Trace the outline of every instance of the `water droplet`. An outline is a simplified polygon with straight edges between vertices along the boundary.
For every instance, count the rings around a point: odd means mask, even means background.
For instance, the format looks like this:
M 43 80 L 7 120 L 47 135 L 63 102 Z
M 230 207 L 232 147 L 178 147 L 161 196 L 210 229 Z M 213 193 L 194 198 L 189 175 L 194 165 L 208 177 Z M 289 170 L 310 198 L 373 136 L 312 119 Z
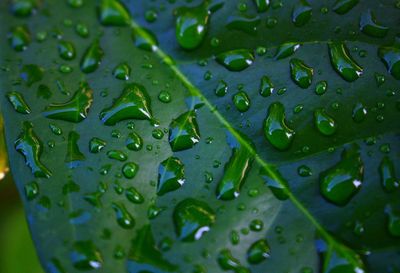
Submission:
M 378 87 L 380 87 L 385 81 L 385 77 L 384 75 L 379 73 L 375 73 L 375 79 Z
M 289 185 L 288 183 L 283 177 L 279 171 L 275 166 L 269 165 L 260 168 L 259 174 L 274 195 L 278 200 L 287 200 L 289 196 Z
M 377 22 L 375 15 L 370 10 L 367 11 L 361 14 L 360 21 L 359 26 L 360 24 L 360 30 L 364 33 L 370 36 L 375 37 L 381 38 L 385 36 L 389 30 L 388 27 L 381 25 Z
M 334 5 L 333 8 L 333 9 L 337 14 L 341 14 L 342 15 L 350 11 L 354 6 L 358 4 L 359 0 L 337 0 Z
M 360 102 L 358 102 L 354 105 L 352 113 L 352 117 L 355 122 L 359 123 L 365 120 L 367 113 L 367 108 Z
M 137 189 L 133 187 L 130 187 L 126 189 L 125 194 L 127 199 L 131 202 L 135 204 L 142 204 L 144 202 L 144 198 Z
M 268 9 L 270 4 L 270 0 L 253 0 L 257 8 L 257 11 L 260 12 L 264 12 Z
M 15 149 L 19 152 L 25 157 L 25 161 L 26 165 L 30 167 L 33 175 L 36 177 L 48 178 L 52 175 L 50 171 L 40 162 L 40 158 L 43 150 L 43 145 L 41 141 L 37 136 L 33 130 L 33 124 L 29 122 L 23 122 L 23 131 L 15 142 Z
M 52 93 L 49 87 L 45 85 L 39 85 L 37 91 L 37 97 L 40 98 L 48 99 L 51 98 L 52 94 Z
M 92 153 L 99 153 L 106 145 L 107 144 L 106 141 L 102 140 L 102 139 L 95 137 L 91 139 L 89 143 L 89 151 Z
M 313 69 L 305 64 L 304 62 L 298 59 L 291 59 L 290 62 L 291 77 L 294 82 L 300 87 L 306 89 L 304 88 L 308 88 L 311 85 L 313 77 Z
M 67 0 L 68 5 L 73 8 L 79 8 L 83 6 L 84 2 L 83 0 Z
M 331 62 L 334 68 L 340 76 L 348 82 L 352 82 L 358 79 L 363 73 L 363 68 L 358 65 L 351 56 L 346 46 L 343 42 L 330 42 L 329 45 L 329 49 Z
M 24 186 L 24 190 L 25 196 L 28 201 L 30 201 L 36 198 L 39 194 L 39 186 L 37 182 L 33 181 L 29 183 L 28 183 Z
M 246 136 L 242 135 L 240 137 L 246 140 L 246 142 L 250 147 L 245 146 L 236 139 L 235 136 L 228 132 L 227 136 L 227 140 L 228 144 L 232 150 L 232 154 L 228 161 L 224 167 L 224 172 L 223 176 L 219 182 L 217 188 L 216 193 L 218 199 L 227 200 L 231 200 L 238 197 L 240 193 L 240 190 L 243 185 L 245 181 L 246 176 L 250 170 L 254 159 L 255 148 L 253 143 Z M 238 132 L 235 133 L 239 134 Z
M 254 264 L 258 264 L 270 257 L 270 254 L 271 250 L 269 245 L 266 239 L 260 239 L 252 244 L 248 250 L 247 253 L 247 259 L 249 263 Z
M 74 59 L 76 55 L 76 51 L 74 46 L 73 43 L 66 41 L 60 41 L 58 45 L 58 51 L 61 58 L 65 60 L 70 60 Z
M 104 55 L 103 49 L 100 46 L 99 40 L 95 40 L 86 50 L 81 60 L 80 65 L 82 72 L 87 73 L 91 73 L 95 71 L 100 66 L 102 59 Z
M 253 63 L 255 59 L 254 55 L 252 51 L 247 49 L 235 49 L 237 50 L 233 50 L 221 53 L 217 55 L 216 60 L 219 64 L 223 65 L 226 68 L 231 71 L 241 71 L 249 67 Z
M 148 29 L 144 28 L 134 28 L 132 31 L 132 39 L 136 47 L 143 50 L 151 52 L 155 51 L 157 49 L 158 43 L 157 36 L 156 38 L 155 34 Z
M 157 12 L 155 10 L 151 9 L 152 10 L 147 10 L 145 13 L 145 20 L 150 23 L 152 23 L 156 21 L 158 16 Z
M 378 55 L 384 63 L 389 73 L 398 80 L 400 80 L 400 38 L 397 38 L 395 43 L 393 45 L 389 46 L 383 46 L 379 47 L 378 51 Z
M 166 103 L 167 103 L 171 102 L 172 98 L 171 99 L 171 94 L 167 91 L 164 90 L 159 93 L 158 98 L 161 102 Z
M 219 97 L 222 97 L 226 95 L 228 91 L 228 86 L 226 82 L 222 80 L 220 80 L 215 90 L 215 94 Z
M 85 271 L 94 269 L 98 269 L 102 267 L 103 261 L 102 255 L 98 248 L 94 245 L 92 241 L 76 241 L 73 246 L 73 250 L 70 255 L 73 265 L 76 269 L 81 270 L 85 270 Z
M 250 230 L 257 232 L 261 231 L 263 229 L 264 225 L 263 221 L 259 219 L 255 219 L 251 221 L 249 226 Z
M 288 43 L 281 44 L 278 48 L 275 55 L 275 59 L 278 60 L 286 58 L 292 55 L 300 48 L 301 44 L 299 43 L 292 42 L 288 42 Z
M 128 149 L 134 151 L 138 151 L 142 149 L 143 145 L 143 141 L 141 137 L 135 132 L 133 132 L 129 134 L 126 141 L 126 145 Z
M 234 257 L 233 256 L 230 250 L 226 249 L 222 249 L 218 254 L 217 261 L 222 270 L 226 271 L 228 270 L 232 270 L 237 273 L 250 273 L 250 271 L 246 268 L 241 265 L 239 260 Z
M 157 191 L 157 195 L 161 196 L 169 192 L 174 191 L 180 188 L 185 182 L 184 170 L 184 166 L 182 162 L 178 158 L 174 157 L 170 157 L 159 164 L 158 176 Z
M 196 115 L 194 111 L 188 111 L 172 121 L 169 127 L 169 141 L 172 151 L 176 152 L 192 148 L 195 145 L 200 141 L 200 134 L 197 122 Z
M 78 35 L 83 38 L 87 38 L 89 35 L 89 31 L 88 27 L 84 24 L 83 23 L 79 23 L 75 26 L 75 30 Z
M 191 198 L 188 198 L 178 203 L 174 210 L 173 214 L 173 218 L 176 232 L 179 239 L 183 241 L 189 241 L 187 242 L 198 240 L 207 232 L 208 232 L 215 221 L 215 215 L 214 211 L 210 208 L 208 204 L 202 201 Z
M 124 166 L 122 168 L 122 172 L 125 177 L 129 179 L 133 179 L 136 175 L 139 169 L 139 167 L 136 163 L 132 162 L 131 162 L 124 164 Z
M 207 8 L 207 1 L 204 1 L 203 3 L 195 7 L 181 7 L 176 10 L 176 38 L 178 42 L 181 47 L 188 50 L 192 50 L 198 47 L 204 39 L 206 33 L 208 28 L 208 24 L 210 12 Z
M 304 177 L 308 177 L 312 175 L 312 171 L 310 167 L 306 165 L 302 165 L 298 167 L 297 172 L 299 176 Z
M 38 1 L 32 0 L 13 0 L 11 4 L 11 8 L 10 9 L 13 14 L 18 17 L 27 17 L 29 16 L 36 11 L 36 9 L 38 6 Z
M 237 231 L 233 230 L 230 233 L 230 240 L 233 245 L 236 245 L 240 243 L 240 235 Z
M 26 50 L 29 45 L 31 42 L 31 35 L 28 28 L 25 26 L 16 26 L 18 27 L 13 27 L 9 33 L 8 34 L 8 40 L 10 45 L 15 51 L 20 52 Z
M 320 189 L 323 196 L 325 198 L 329 201 L 337 205 L 342 206 L 346 205 L 359 190 L 362 185 L 364 171 L 364 167 L 361 158 L 358 145 L 354 144 L 350 148 L 343 150 L 341 157 L 341 161 L 332 167 L 320 174 Z
M 85 160 L 85 156 L 84 155 L 80 150 L 78 144 L 78 140 L 80 139 L 80 135 L 76 132 L 75 131 L 71 131 L 68 136 L 68 140 L 67 153 L 65 160 L 65 162 L 69 167 L 70 168 L 76 168 L 81 162 Z
M 295 26 L 299 27 L 304 25 L 311 19 L 312 13 L 312 8 L 310 4 L 305 0 L 299 0 L 299 1 L 295 6 L 293 9 L 292 14 L 292 22 L 293 22 Z
M 128 158 L 127 154 L 122 151 L 118 150 L 111 150 L 107 152 L 107 154 L 108 158 L 123 162 L 127 160 Z
M 93 102 L 93 91 L 85 81 L 84 83 L 80 83 L 80 86 L 73 96 L 70 100 L 64 103 L 55 103 L 51 104 L 44 109 L 43 115 L 48 118 L 53 119 L 73 122 L 77 123 L 82 121 L 87 118 L 89 110 Z
M 21 70 L 20 76 L 25 83 L 29 87 L 35 83 L 40 81 L 43 79 L 44 69 L 41 67 L 37 65 L 33 64 L 28 64 L 30 65 L 24 65 Z
M 31 109 L 30 108 L 24 99 L 22 94 L 18 92 L 12 91 L 14 92 L 8 92 L 6 95 L 7 98 L 12 105 L 15 111 L 22 114 L 29 114 L 31 113 Z
M 388 216 L 388 223 L 387 225 L 389 232 L 392 236 L 399 237 L 400 237 L 400 211 L 389 205 L 387 205 L 385 209 L 385 211 Z
M 116 100 L 112 106 L 101 111 L 100 118 L 105 125 L 114 125 L 118 122 L 124 120 L 131 119 L 135 119 L 144 120 L 142 119 L 153 120 L 152 115 L 150 107 L 150 98 L 144 86 L 134 83 L 133 83 L 126 86 L 123 91 L 120 97 Z
M 274 90 L 274 86 L 269 77 L 268 76 L 264 76 L 261 78 L 259 90 L 260 95 L 264 97 L 268 97 L 268 96 L 272 95 L 272 94 Z
M 118 0 L 101 0 L 98 6 L 98 16 L 101 24 L 105 26 L 125 26 L 129 24 L 131 19 L 129 12 L 122 2 Z
M 261 21 L 261 18 L 257 15 L 251 15 L 242 14 L 238 15 L 232 15 L 228 17 L 227 24 L 225 25 L 227 29 L 232 30 L 236 30 L 241 31 L 248 34 L 255 35 L 256 35 L 257 31 L 257 28 Z
M 249 110 L 250 106 L 250 99 L 247 94 L 247 93 L 243 91 L 240 91 L 233 95 L 232 99 L 235 106 L 239 112 L 245 112 Z
M 388 156 L 384 156 L 379 166 L 379 170 L 381 181 L 383 188 L 386 192 L 393 192 L 399 188 L 400 187 L 400 183 L 398 179 L 396 177 L 395 168 L 393 162 Z
M 135 221 L 133 217 L 128 211 L 125 206 L 121 203 L 119 203 L 113 202 L 112 205 L 113 210 L 115 211 L 117 222 L 122 228 L 127 229 L 132 229 L 135 225 Z
M 113 75 L 116 79 L 125 80 L 129 80 L 130 75 L 131 71 L 131 67 L 126 63 L 120 63 L 115 67 L 113 71 Z
M 294 138 L 295 132 L 286 125 L 285 120 L 285 110 L 283 105 L 279 102 L 275 102 L 270 105 L 268 112 L 268 115 L 264 121 L 264 134 L 267 140 L 276 148 L 280 150 L 284 150 L 288 149 Z
M 325 109 L 321 108 L 317 108 L 314 112 L 314 122 L 315 126 L 318 130 L 318 131 L 324 135 L 329 136 L 333 135 L 336 131 L 337 130 L 337 126 L 335 121 L 331 116 L 326 113 Z

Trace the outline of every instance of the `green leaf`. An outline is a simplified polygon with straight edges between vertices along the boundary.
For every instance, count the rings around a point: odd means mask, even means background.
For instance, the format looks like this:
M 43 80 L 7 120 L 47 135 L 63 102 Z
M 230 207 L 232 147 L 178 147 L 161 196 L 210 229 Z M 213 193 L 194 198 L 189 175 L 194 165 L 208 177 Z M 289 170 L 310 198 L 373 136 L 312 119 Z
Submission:
M 76 272 L 83 270 L 106 272 L 324 272 L 396 272 L 400 271 L 399 246 L 399 209 L 400 105 L 398 85 L 400 58 L 398 38 L 399 5 L 394 0 L 282 1 L 147 1 L 89 0 L 84 2 L 70 1 L 41 1 L 33 6 L 36 12 L 11 13 L 7 1 L 0 3 L 1 25 L 2 41 L 0 83 L 4 94 L 1 98 L 11 170 L 24 202 L 32 233 L 42 264 L 47 272 Z M 5 94 L 18 91 L 24 103 L 10 103 Z M 69 58 L 59 49 L 60 41 L 68 41 Z

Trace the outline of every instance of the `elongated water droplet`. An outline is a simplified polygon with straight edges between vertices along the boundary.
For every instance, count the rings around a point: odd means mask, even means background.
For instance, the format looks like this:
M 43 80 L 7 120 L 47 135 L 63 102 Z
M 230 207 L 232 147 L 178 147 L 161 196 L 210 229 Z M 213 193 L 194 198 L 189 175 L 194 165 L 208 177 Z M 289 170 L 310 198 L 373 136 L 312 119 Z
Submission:
M 261 239 L 253 243 L 247 251 L 247 259 L 249 263 L 254 264 L 258 264 L 270 257 L 270 251 L 271 253 L 270 247 L 266 239 Z
M 133 83 L 126 86 L 123 91 L 120 97 L 115 100 L 114 104 L 110 107 L 103 110 L 100 114 L 100 118 L 105 125 L 114 125 L 118 122 L 124 120 L 131 119 L 135 119 L 144 120 L 142 119 L 153 120 L 152 115 L 150 107 L 150 98 L 144 86 L 134 83 Z
M 379 166 L 379 170 L 381 181 L 383 188 L 386 192 L 393 192 L 398 189 L 400 188 L 400 183 L 398 179 L 396 177 L 395 168 L 393 162 L 388 156 L 384 156 Z
M 30 201 L 36 198 L 39 194 L 39 186 L 37 182 L 33 181 L 24 186 L 24 192 L 27 200 Z
M 33 175 L 36 177 L 48 178 L 52 175 L 50 171 L 40 162 L 40 158 L 42 154 L 43 149 L 43 145 L 42 143 L 33 130 L 33 124 L 29 122 L 23 122 L 23 131 L 15 142 L 15 149 L 19 152 L 25 157 L 25 161 L 26 165 L 30 167 Z
M 132 39 L 136 47 L 150 52 L 157 50 L 158 44 L 158 42 L 157 38 L 154 33 L 149 30 L 150 29 L 142 28 L 134 28 L 132 31 Z
M 65 60 L 70 60 L 74 59 L 76 55 L 76 51 L 74 46 L 72 42 L 64 41 L 60 41 L 58 45 L 58 49 L 60 57 Z
M 388 221 L 387 225 L 389 233 L 393 236 L 398 237 L 400 237 L 400 210 L 394 208 L 393 206 L 387 205 L 385 209 L 385 213 L 388 215 Z
M 299 43 L 292 42 L 288 42 L 288 43 L 281 44 L 278 48 L 275 55 L 275 59 L 278 60 L 286 58 L 292 55 L 300 48 L 301 44 Z
M 268 96 L 272 95 L 272 94 L 274 90 L 274 86 L 269 77 L 267 76 L 263 76 L 260 81 L 259 91 L 260 95 L 264 97 L 268 97 Z
M 231 200 L 236 198 L 239 196 L 241 187 L 243 186 L 246 177 L 251 168 L 251 166 L 254 160 L 255 148 L 254 144 L 245 136 L 241 135 L 251 147 L 252 151 L 241 143 L 229 132 L 227 135 L 227 140 L 228 144 L 232 150 L 232 154 L 228 161 L 224 167 L 224 172 L 223 176 L 219 182 L 217 187 L 216 194 L 218 199 L 225 200 Z
M 228 86 L 226 82 L 222 80 L 220 81 L 219 81 L 218 85 L 215 90 L 215 93 L 218 97 L 222 97 L 226 95 L 228 91 Z
M 250 106 L 250 99 L 247 94 L 247 93 L 243 91 L 240 91 L 233 95 L 232 100 L 236 108 L 239 112 L 245 112 L 249 110 Z
M 87 271 L 89 270 L 98 269 L 102 267 L 103 261 L 102 255 L 99 249 L 94 245 L 92 241 L 76 241 L 73 246 L 73 250 L 70 255 L 72 263 L 75 268 L 79 270 L 83 270 Z
M 214 223 L 216 218 L 215 213 L 209 206 L 208 204 L 202 201 L 191 198 L 188 198 L 178 203 L 173 212 L 173 217 L 175 228 L 176 233 L 179 239 L 183 241 L 192 241 L 199 240 L 205 233 L 209 231 L 211 227 Z
M 82 72 L 87 73 L 91 73 L 95 71 L 100 65 L 104 54 L 103 50 L 100 45 L 99 40 L 95 40 L 87 49 L 84 54 L 81 60 L 80 65 Z
M 10 45 L 15 51 L 20 52 L 26 50 L 31 42 L 31 35 L 28 28 L 25 26 L 19 26 L 12 28 L 8 34 L 8 40 Z
M 249 67 L 253 63 L 255 59 L 254 54 L 251 50 L 245 49 L 235 49 L 237 50 L 233 50 L 221 53 L 217 55 L 216 60 L 219 64 L 223 65 L 226 68 L 231 71 L 241 71 Z
M 226 271 L 228 270 L 232 270 L 236 273 L 250 273 L 250 270 L 242 266 L 239 260 L 234 257 L 233 256 L 230 250 L 226 249 L 222 249 L 218 254 L 217 260 L 218 264 L 222 270 Z
M 367 109 L 361 102 L 357 102 L 353 108 L 352 115 L 352 117 L 355 122 L 359 123 L 365 120 L 367 113 Z
M 139 169 L 139 167 L 136 163 L 132 162 L 130 162 L 123 165 L 122 172 L 125 177 L 129 179 L 133 179 L 136 175 Z
M 253 0 L 257 8 L 257 11 L 260 12 L 264 12 L 269 8 L 270 4 L 270 0 Z
M 75 131 L 71 131 L 68 136 L 68 140 L 67 153 L 65 160 L 65 162 L 69 167 L 70 168 L 76 168 L 80 163 L 86 159 L 84 155 L 80 150 L 79 148 L 78 141 L 80 139 L 80 135 L 76 132 Z
M 130 75 L 131 71 L 131 67 L 126 63 L 121 63 L 115 67 L 113 71 L 113 74 L 116 79 L 125 80 L 129 80 Z
M 131 202 L 135 204 L 142 204 L 144 202 L 144 198 L 137 189 L 133 187 L 130 187 L 126 189 L 125 194 L 127 199 Z
M 118 0 L 101 0 L 98 6 L 98 16 L 101 24 L 105 26 L 124 26 L 129 24 L 131 19 L 129 12 L 122 2 Z
M 107 154 L 108 158 L 119 161 L 123 162 L 127 160 L 128 159 L 128 155 L 122 151 L 120 150 L 111 150 L 107 152 Z
M 287 200 L 289 197 L 289 185 L 286 179 L 284 178 L 276 167 L 271 165 L 269 165 L 260 168 L 259 174 L 274 195 L 278 200 Z
M 27 17 L 29 16 L 36 11 L 36 9 L 38 6 L 38 1 L 34 0 L 13 0 L 11 4 L 11 11 L 15 16 L 20 17 Z
M 48 118 L 52 119 L 68 121 L 77 123 L 82 121 L 87 118 L 89 110 L 93 102 L 93 91 L 86 82 L 80 84 L 80 86 L 73 96 L 72 99 L 64 103 L 55 103 L 51 104 L 44 109 L 43 115 Z
M 398 36 L 395 43 L 389 46 L 383 46 L 379 47 L 378 51 L 378 55 L 384 63 L 388 71 L 392 76 L 398 80 L 400 80 L 400 39 Z
M 305 64 L 304 62 L 298 59 L 291 59 L 290 62 L 291 77 L 294 82 L 300 87 L 306 89 L 304 88 L 308 88 L 311 85 L 313 77 L 313 69 Z
M 285 120 L 285 110 L 283 105 L 279 102 L 275 102 L 270 105 L 268 112 L 268 115 L 264 121 L 264 134 L 267 140 L 276 148 L 280 150 L 284 150 L 288 149 L 294 138 L 295 132 L 286 125 Z
M 31 113 L 31 109 L 30 108 L 24 99 L 22 94 L 18 92 L 13 91 L 6 94 L 6 96 L 9 101 L 13 107 L 16 112 L 23 114 L 29 114 Z
M 337 0 L 334 5 L 333 8 L 334 11 L 338 14 L 344 14 L 350 11 L 354 6 L 358 4 L 359 0 Z
M 51 123 L 50 122 L 49 127 L 53 134 L 58 135 L 62 135 L 63 131 L 62 130 L 58 125 Z
M 200 141 L 200 134 L 197 122 L 196 115 L 194 111 L 188 111 L 172 121 L 169 127 L 169 141 L 172 151 L 175 152 L 192 148 L 195 145 Z
M 21 70 L 20 76 L 21 78 L 26 84 L 29 87 L 35 83 L 40 81 L 43 79 L 44 69 L 41 67 L 37 65 L 33 64 L 27 64 L 29 65 L 24 65 Z
M 115 211 L 117 222 L 122 228 L 127 229 L 132 229 L 135 225 L 135 221 L 133 217 L 128 211 L 125 206 L 121 203 L 119 203 L 113 202 L 112 205 L 113 210 Z
M 389 30 L 388 27 L 381 25 L 377 22 L 375 15 L 373 14 L 371 10 L 368 10 L 361 15 L 359 24 L 360 26 L 360 30 L 364 33 L 370 36 L 375 37 L 381 38 L 385 36 Z
M 315 126 L 318 130 L 318 131 L 324 135 L 328 136 L 332 135 L 336 132 L 337 126 L 335 121 L 331 116 L 326 113 L 325 109 L 321 108 L 317 108 L 314 112 L 314 122 Z
M 320 189 L 324 198 L 333 203 L 340 206 L 346 205 L 360 189 L 362 185 L 364 170 L 364 166 L 360 154 L 358 145 L 354 144 L 349 148 L 342 151 L 341 160 L 337 164 L 320 174 Z
M 363 68 L 358 65 L 351 56 L 346 46 L 343 42 L 330 42 L 329 45 L 329 49 L 331 62 L 335 70 L 341 77 L 347 81 L 351 82 L 357 80 L 363 73 Z
M 353 250 L 344 245 L 334 241 L 336 243 L 335 246 L 330 245 L 322 239 L 318 239 L 316 242 L 317 248 L 322 257 L 321 266 L 322 264 L 321 273 L 366 273 L 364 264 L 362 260 L 358 254 Z
M 184 166 L 182 162 L 178 158 L 174 157 L 170 157 L 163 161 L 159 166 L 158 174 L 157 195 L 161 196 L 169 192 L 174 191 L 180 188 L 185 183 Z
M 321 81 L 317 83 L 315 89 L 315 93 L 318 95 L 323 95 L 327 90 L 328 85 L 326 81 Z
M 102 140 L 102 139 L 95 137 L 91 139 L 89 143 L 89 151 L 92 153 L 99 153 L 106 145 L 107 144 L 106 141 Z
M 235 30 L 242 31 L 248 34 L 255 35 L 257 31 L 257 28 L 261 21 L 261 18 L 257 15 L 249 15 L 241 14 L 239 15 L 233 15 L 229 17 L 226 25 L 225 25 L 227 29 L 231 30 Z
M 299 27 L 304 25 L 311 19 L 312 13 L 312 8 L 310 4 L 305 0 L 299 0 L 299 1 L 295 6 L 293 9 L 292 14 L 292 21 L 294 25 Z
M 210 13 L 207 7 L 207 1 L 205 1 L 198 6 L 194 7 L 181 7 L 176 10 L 176 38 L 178 42 L 181 47 L 188 50 L 192 50 L 198 47 L 204 39 L 206 33 L 208 28 L 208 24 Z
M 126 145 L 128 149 L 134 151 L 138 151 L 142 149 L 143 145 L 143 139 L 135 132 L 133 132 L 129 134 L 126 141 Z

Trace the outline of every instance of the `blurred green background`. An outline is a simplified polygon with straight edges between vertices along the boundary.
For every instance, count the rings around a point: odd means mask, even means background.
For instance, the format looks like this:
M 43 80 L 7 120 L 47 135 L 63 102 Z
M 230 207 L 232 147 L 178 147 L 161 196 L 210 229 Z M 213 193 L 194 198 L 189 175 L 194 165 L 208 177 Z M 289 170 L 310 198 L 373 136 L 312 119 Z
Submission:
M 40 265 L 31 239 L 24 212 L 23 206 L 14 183 L 13 183 L 11 175 L 8 171 L 7 156 L 4 142 L 3 123 L 0 116 L 0 273 L 44 273 Z

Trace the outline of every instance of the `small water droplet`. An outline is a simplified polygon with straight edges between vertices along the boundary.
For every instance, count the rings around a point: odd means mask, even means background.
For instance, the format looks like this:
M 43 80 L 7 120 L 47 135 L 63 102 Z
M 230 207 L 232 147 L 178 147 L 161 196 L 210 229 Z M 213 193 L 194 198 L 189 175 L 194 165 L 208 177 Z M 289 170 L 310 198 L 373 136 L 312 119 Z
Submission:
M 130 75 L 131 71 L 131 67 L 126 63 L 119 63 L 113 70 L 113 76 L 117 79 L 121 80 L 125 80 L 125 81 L 129 80 Z
M 252 244 L 247 251 L 247 259 L 249 263 L 254 264 L 258 264 L 270 257 L 271 250 L 269 245 L 266 239 L 260 239 Z
M 129 163 L 124 164 L 122 168 L 122 172 L 124 176 L 128 179 L 133 179 L 136 175 L 139 169 L 139 167 L 136 163 L 132 162 L 127 162 Z
M 59 55 L 62 59 L 67 60 L 72 60 L 74 59 L 76 55 L 76 51 L 74 46 L 72 42 L 66 41 L 60 41 L 58 44 L 58 49 Z
M 388 156 L 384 156 L 379 166 L 379 170 L 381 181 L 383 188 L 386 192 L 393 192 L 398 189 L 400 188 L 400 183 L 398 179 L 396 177 L 395 168 L 393 162 Z
M 122 228 L 127 229 L 132 229 L 135 225 L 135 221 L 133 217 L 128 211 L 125 206 L 121 203 L 119 203 L 113 202 L 112 205 L 113 210 L 115 211 L 117 222 Z
M 314 112 L 314 122 L 315 126 L 318 130 L 318 131 L 324 135 L 329 136 L 333 135 L 336 131 L 337 130 L 337 126 L 335 121 L 331 116 L 326 113 L 325 109 L 321 108 L 317 108 Z
M 31 42 L 31 35 L 28 28 L 25 26 L 17 26 L 12 28 L 10 32 L 8 34 L 8 40 L 10 45 L 15 51 L 20 52 L 26 50 Z
M 291 77 L 294 82 L 300 87 L 304 89 L 309 87 L 311 85 L 313 77 L 313 73 L 314 73 L 313 69 L 305 64 L 302 60 L 298 59 L 291 59 L 290 62 Z
M 102 255 L 99 249 L 94 245 L 92 241 L 76 241 L 73 246 L 73 250 L 70 255 L 72 263 L 75 268 L 79 270 L 83 270 L 87 271 L 89 270 L 98 269 L 102 267 L 103 261 Z
M 301 44 L 299 43 L 291 42 L 287 42 L 289 43 L 284 43 L 279 46 L 276 52 L 275 57 L 276 60 L 280 60 L 288 57 L 292 55 L 300 48 Z
M 235 72 L 241 71 L 247 68 L 251 65 L 252 65 L 255 59 L 254 54 L 251 50 L 245 49 L 235 49 L 237 50 L 233 50 L 221 53 L 216 56 L 216 60 L 218 63 L 222 65 L 226 68 L 231 71 L 237 71 Z

